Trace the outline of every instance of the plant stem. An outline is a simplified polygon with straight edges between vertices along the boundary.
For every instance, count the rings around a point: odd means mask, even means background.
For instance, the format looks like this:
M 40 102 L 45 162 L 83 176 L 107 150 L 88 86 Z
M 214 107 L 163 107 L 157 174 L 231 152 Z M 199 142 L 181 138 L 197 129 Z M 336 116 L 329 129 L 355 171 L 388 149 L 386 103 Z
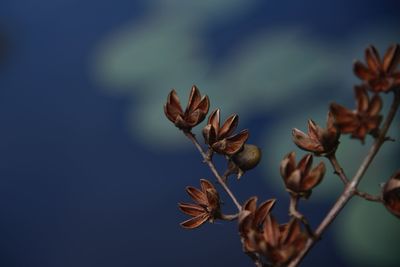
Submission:
M 343 169 L 337 160 L 335 154 L 331 154 L 327 156 L 327 157 L 331 163 L 334 170 L 334 173 L 338 175 L 343 183 L 346 185 L 350 182 L 349 181 Z M 369 201 L 376 202 L 382 202 L 382 200 L 381 196 L 375 196 L 368 193 L 357 190 L 356 191 L 355 189 L 354 194 Z
M 342 182 L 346 185 L 349 183 L 349 180 L 344 172 L 343 168 L 341 167 L 336 158 L 335 153 L 332 153 L 327 156 L 328 159 L 331 163 L 334 170 L 334 173 L 338 175 Z
M 299 197 L 295 195 L 291 194 L 290 195 L 290 200 L 289 211 L 289 215 L 301 221 L 303 224 L 309 236 L 313 237 L 315 236 L 311 227 L 308 221 L 303 214 L 299 212 L 297 208 L 299 199 Z
M 316 238 L 309 238 L 303 250 L 289 263 L 288 267 L 296 267 L 301 261 L 326 229 L 334 220 L 347 203 L 356 193 L 357 187 L 370 164 L 379 150 L 382 144 L 388 139 L 386 136 L 388 130 L 395 116 L 397 111 L 400 104 L 400 88 L 396 88 L 393 92 L 394 92 L 394 98 L 387 116 L 383 125 L 378 135 L 370 149 L 353 178 L 347 183 L 343 192 L 339 197 L 331 209 L 315 231 Z
M 222 220 L 228 221 L 232 221 L 237 219 L 239 217 L 239 213 L 235 213 L 237 214 L 221 214 L 219 218 Z
M 214 175 L 217 179 L 220 184 L 232 200 L 236 207 L 237 207 L 238 211 L 242 211 L 242 206 L 240 205 L 238 201 L 221 176 L 216 169 L 215 165 L 214 164 L 210 159 L 210 158 L 204 151 L 197 140 L 193 133 L 189 132 L 184 132 L 184 133 L 192 142 L 196 147 L 202 156 L 204 161 L 209 167 Z
M 357 190 L 353 193 L 356 195 L 366 200 L 374 202 L 382 202 L 382 197 L 380 195 L 374 196 L 376 195 L 372 195 L 368 193 Z

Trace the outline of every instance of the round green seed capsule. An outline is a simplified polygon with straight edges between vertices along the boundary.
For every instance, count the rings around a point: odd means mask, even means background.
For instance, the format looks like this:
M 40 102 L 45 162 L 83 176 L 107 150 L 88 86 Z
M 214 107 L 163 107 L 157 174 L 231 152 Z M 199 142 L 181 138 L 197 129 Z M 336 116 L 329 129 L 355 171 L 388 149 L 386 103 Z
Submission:
M 244 144 L 243 149 L 232 157 L 233 162 L 243 171 L 246 171 L 252 169 L 257 166 L 257 165 L 260 161 L 262 155 L 261 150 L 258 146 L 250 144 Z

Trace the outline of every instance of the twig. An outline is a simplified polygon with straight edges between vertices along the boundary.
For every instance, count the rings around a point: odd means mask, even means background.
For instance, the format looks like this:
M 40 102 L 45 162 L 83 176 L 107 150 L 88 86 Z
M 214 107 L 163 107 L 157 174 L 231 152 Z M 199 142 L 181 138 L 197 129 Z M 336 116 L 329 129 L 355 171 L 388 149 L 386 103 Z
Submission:
M 400 104 L 400 88 L 396 88 L 393 92 L 394 92 L 394 98 L 387 116 L 383 125 L 378 135 L 355 175 L 352 179 L 346 186 L 343 192 L 333 206 L 326 216 L 315 231 L 315 235 L 319 238 L 328 226 L 333 222 L 336 217 L 346 204 L 356 193 L 357 187 L 370 164 L 379 150 L 381 146 L 387 139 L 386 135 L 389 128 L 395 116 L 397 111 Z M 318 239 L 309 238 L 303 250 L 289 263 L 288 267 L 296 267 L 301 261 Z
M 303 214 L 299 212 L 297 208 L 299 199 L 299 197 L 295 195 L 291 194 L 290 195 L 290 200 L 289 211 L 289 215 L 301 221 L 303 224 L 309 236 L 314 237 L 315 235 L 308 221 Z
M 374 202 L 382 202 L 382 197 L 379 195 L 372 195 L 368 193 L 357 190 L 355 190 L 354 194 L 366 200 Z
M 220 184 L 232 200 L 233 202 L 236 206 L 239 211 L 243 210 L 241 205 L 240 205 L 238 201 L 221 176 L 216 169 L 215 165 L 214 164 L 210 159 L 209 155 L 205 153 L 193 133 L 184 131 L 184 134 L 191 140 L 198 150 L 202 156 L 204 161 L 209 167 Z
M 335 153 L 332 153 L 327 156 L 328 159 L 331 163 L 334 170 L 334 173 L 338 175 L 342 182 L 346 185 L 349 183 L 349 180 L 344 172 L 343 168 L 341 167 L 336 158 Z
M 237 214 L 220 214 L 219 219 L 227 221 L 231 221 L 235 220 L 239 217 L 239 213 L 235 213 Z

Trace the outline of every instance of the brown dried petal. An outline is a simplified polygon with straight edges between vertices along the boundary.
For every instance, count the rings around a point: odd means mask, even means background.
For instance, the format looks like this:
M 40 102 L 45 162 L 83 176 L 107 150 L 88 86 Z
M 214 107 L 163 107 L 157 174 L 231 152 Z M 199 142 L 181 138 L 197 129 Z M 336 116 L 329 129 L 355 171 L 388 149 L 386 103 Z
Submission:
M 214 188 L 210 188 L 206 190 L 206 194 L 208 205 L 213 211 L 215 211 L 219 209 L 220 202 L 219 201 L 219 197 L 217 192 Z
M 204 193 L 196 188 L 189 186 L 187 188 L 186 186 L 186 191 L 193 200 L 194 201 L 201 205 L 207 205 L 207 199 L 205 193 Z
M 249 232 L 252 231 L 252 227 L 253 223 L 254 213 L 253 213 L 248 210 L 242 210 L 239 215 L 238 221 L 239 223 L 239 231 L 243 237 L 245 235 Z
M 299 221 L 296 219 L 292 219 L 284 228 L 282 232 L 282 244 L 289 244 L 295 241 L 301 233 L 301 229 Z
M 186 118 L 186 122 L 189 127 L 193 127 L 200 123 L 204 118 L 204 114 L 199 111 L 201 110 L 196 110 L 188 114 Z
M 349 122 L 340 124 L 340 131 L 345 134 L 348 133 L 352 133 L 358 129 L 359 125 L 358 121 L 351 121 Z
M 280 232 L 279 225 L 273 216 L 269 215 L 268 215 L 266 219 L 265 219 L 263 236 L 265 241 L 271 246 L 273 247 L 277 246 L 279 242 Z
M 257 201 L 257 197 L 255 196 L 252 197 L 246 201 L 243 205 L 243 210 L 247 210 L 251 212 L 255 212 L 256 210 Z
M 285 179 L 285 183 L 288 189 L 293 190 L 291 191 L 297 192 L 301 191 L 300 185 L 301 187 L 302 178 L 301 171 L 298 169 L 297 169 L 293 172 L 292 172 L 290 176 Z
M 186 129 L 191 128 L 186 121 L 182 116 L 178 115 L 176 118 L 175 123 L 174 123 L 176 127 L 180 128 L 181 129 Z
M 336 124 L 341 125 L 341 124 L 350 122 L 354 121 L 355 117 L 355 114 L 350 110 L 346 108 L 341 105 L 335 103 L 331 103 L 330 108 L 331 111 L 335 118 L 335 120 Z
M 317 124 L 312 120 L 308 120 L 308 134 L 311 139 L 318 140 L 321 134 L 320 135 L 321 130 Z
M 178 206 L 181 211 L 188 215 L 195 217 L 199 215 L 204 213 L 205 211 L 206 210 L 202 207 L 196 204 L 186 203 L 179 203 Z
M 368 115 L 370 116 L 374 116 L 378 114 L 381 110 L 383 105 L 382 100 L 380 96 L 376 94 L 377 95 L 374 95 L 370 102 L 368 110 Z
M 244 144 L 247 140 L 249 136 L 248 130 L 242 130 L 241 132 L 235 135 L 221 140 L 213 144 L 212 147 L 215 151 L 221 154 L 225 154 L 231 156 L 240 151 Z
M 335 125 L 335 118 L 332 112 L 329 109 L 327 116 L 327 129 L 329 134 L 332 134 L 337 135 L 337 127 Z
M 307 135 L 303 132 L 295 128 L 292 131 L 293 140 L 296 145 L 300 148 L 307 151 L 316 152 L 321 152 L 324 150 L 323 149 L 320 143 L 312 139 Z
M 218 136 L 219 132 L 220 118 L 220 111 L 219 109 L 215 109 L 210 115 L 208 120 L 208 124 L 211 124 L 214 129 L 217 136 Z
M 228 117 L 220 129 L 218 135 L 221 139 L 229 136 L 234 132 L 238 124 L 239 120 L 239 119 L 238 115 L 234 114 L 229 117 Z
M 178 96 L 175 90 L 172 90 L 169 94 L 167 99 L 167 103 L 164 106 L 164 112 L 168 119 L 174 123 L 175 123 L 178 116 L 182 116 L 183 114 L 182 108 L 181 108 Z
M 361 79 L 367 81 L 373 79 L 374 75 L 364 64 L 359 61 L 356 61 L 354 64 L 353 70 L 356 75 Z
M 275 199 L 271 199 L 264 202 L 260 205 L 256 211 L 254 219 L 254 225 L 257 227 L 261 226 L 264 221 L 269 214 L 274 205 L 276 200 Z
M 303 191 L 307 191 L 310 190 L 319 184 L 322 180 L 326 171 L 325 164 L 322 162 L 321 162 L 315 167 L 314 167 L 303 181 L 302 186 Z
M 355 86 L 356 103 L 356 107 L 359 112 L 363 112 L 367 111 L 369 104 L 369 98 L 366 90 L 365 87 L 361 86 Z
M 400 48 L 399 44 L 395 44 L 397 45 L 392 45 L 387 51 L 384 57 L 383 62 L 383 70 L 387 73 L 391 74 L 396 68 L 399 63 L 400 59 Z
M 185 111 L 185 115 L 186 114 L 193 112 L 196 109 L 199 104 L 201 100 L 201 96 L 199 91 L 197 87 L 194 84 L 191 89 L 191 90 L 187 106 Z
M 332 150 L 332 151 L 338 146 L 339 142 L 338 142 L 340 135 L 340 133 L 337 126 L 336 127 L 335 119 L 333 114 L 329 109 L 327 116 L 327 121 L 326 125 L 327 125 L 326 129 L 324 132 L 322 140 L 324 147 L 328 150 Z
M 189 229 L 193 229 L 198 227 L 205 223 L 209 218 L 209 215 L 205 213 L 187 220 L 179 224 L 183 227 Z
M 212 189 L 216 190 L 216 189 L 212 183 L 206 179 L 200 179 L 200 183 L 202 191 L 205 192 L 206 192 L 207 189 Z
M 202 131 L 205 142 L 205 143 L 209 145 L 215 143 L 217 139 L 216 133 L 214 128 L 211 124 L 207 124 L 203 129 L 203 131 Z
M 167 101 L 167 105 L 171 106 L 171 107 L 176 109 L 180 111 L 181 115 L 183 112 L 180 103 L 179 98 L 174 88 L 169 94 L 168 97 Z
M 244 144 L 247 140 L 249 136 L 249 133 L 247 129 L 243 130 L 237 134 L 233 136 L 226 138 L 227 142 L 227 147 L 225 151 L 227 155 L 232 155 L 238 152 L 242 148 Z
M 312 154 L 306 154 L 300 161 L 297 166 L 297 170 L 298 169 L 301 171 L 301 175 L 304 175 L 308 173 L 311 167 L 313 161 L 313 157 Z
M 293 172 L 296 167 L 295 162 L 295 152 L 289 152 L 291 153 L 287 154 L 281 162 L 280 167 L 280 172 L 282 177 L 284 178 L 288 176 Z
M 198 109 L 204 114 L 204 118 L 207 113 L 208 113 L 210 105 L 209 97 L 207 95 L 203 96 L 198 106 L 197 105 L 197 109 Z
M 376 73 L 380 71 L 381 66 L 379 54 L 375 47 L 371 45 L 366 49 L 365 54 L 366 61 L 368 65 L 368 66 L 372 71 Z

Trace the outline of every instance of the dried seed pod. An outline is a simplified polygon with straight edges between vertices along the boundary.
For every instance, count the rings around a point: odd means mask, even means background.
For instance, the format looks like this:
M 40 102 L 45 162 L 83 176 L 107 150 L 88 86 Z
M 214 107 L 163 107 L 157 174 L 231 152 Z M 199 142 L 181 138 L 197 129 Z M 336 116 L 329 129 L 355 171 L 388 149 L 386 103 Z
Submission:
M 374 134 L 378 131 L 382 118 L 383 117 L 379 114 L 383 105 L 381 97 L 376 94 L 370 99 L 366 89 L 364 86 L 355 86 L 356 110 L 350 110 L 338 104 L 334 103 L 331 104 L 330 109 L 335 119 L 335 125 L 337 126 L 341 133 L 345 134 L 350 133 L 352 138 L 360 139 L 363 143 L 367 134 Z
M 400 171 L 399 171 L 394 174 L 384 186 L 382 192 L 383 202 L 386 208 L 394 215 L 400 218 Z
M 251 253 L 257 253 L 266 258 L 266 260 L 275 266 L 285 266 L 292 259 L 298 255 L 305 246 L 308 236 L 301 228 L 301 224 L 299 220 L 293 218 L 288 224 L 279 224 L 275 218 L 271 215 L 271 211 L 275 203 L 274 199 L 267 200 L 257 208 L 257 197 L 252 197 L 243 205 L 243 209 L 239 216 L 239 232 L 243 246 L 243 251 Z
M 339 142 L 340 133 L 334 123 L 334 119 L 332 113 L 328 111 L 327 122 L 327 127 L 324 129 L 319 126 L 312 120 L 308 120 L 308 134 L 305 133 L 295 128 L 292 131 L 293 140 L 296 145 L 300 148 L 307 151 L 312 152 L 318 156 L 324 156 L 335 152 Z
M 386 52 L 382 60 L 381 60 L 378 52 L 376 48 L 372 45 L 367 48 L 365 52 L 365 58 L 367 65 L 359 61 L 355 61 L 353 71 L 361 80 L 365 81 L 368 86 L 370 90 L 376 93 L 383 92 L 389 92 L 394 88 L 400 86 L 400 71 L 396 70 L 400 61 L 400 45 L 396 44 L 389 47 Z
M 281 163 L 280 170 L 282 176 L 286 187 L 288 191 L 294 194 L 307 198 L 309 197 L 313 188 L 315 187 L 321 182 L 326 170 L 324 162 L 320 162 L 316 167 L 312 168 L 313 156 L 310 154 L 305 155 L 299 162 L 296 166 L 295 159 L 295 152 L 292 152 L 285 156 Z
M 209 100 L 208 96 L 201 97 L 200 93 L 197 87 L 193 84 L 189 98 L 187 106 L 184 112 L 183 111 L 177 94 L 175 90 L 171 91 L 168 96 L 167 102 L 164 106 L 164 112 L 168 119 L 175 124 L 175 126 L 184 131 L 189 131 L 195 126 L 202 122 L 205 118 L 208 112 L 209 108 Z
M 244 144 L 247 140 L 249 136 L 248 130 L 243 130 L 237 134 L 233 135 L 233 133 L 237 127 L 239 118 L 235 113 L 226 119 L 222 126 L 220 126 L 220 110 L 216 109 L 210 114 L 207 125 L 203 129 L 203 136 L 206 144 L 214 151 L 220 154 L 231 156 L 239 152 L 242 148 Z
M 179 203 L 178 208 L 184 213 L 193 217 L 185 221 L 180 224 L 183 228 L 192 229 L 197 228 L 208 221 L 212 223 L 216 219 L 220 218 L 220 200 L 219 195 L 216 189 L 213 184 L 209 181 L 205 179 L 200 179 L 201 190 L 190 186 L 186 188 L 187 193 L 192 199 L 195 203 Z

